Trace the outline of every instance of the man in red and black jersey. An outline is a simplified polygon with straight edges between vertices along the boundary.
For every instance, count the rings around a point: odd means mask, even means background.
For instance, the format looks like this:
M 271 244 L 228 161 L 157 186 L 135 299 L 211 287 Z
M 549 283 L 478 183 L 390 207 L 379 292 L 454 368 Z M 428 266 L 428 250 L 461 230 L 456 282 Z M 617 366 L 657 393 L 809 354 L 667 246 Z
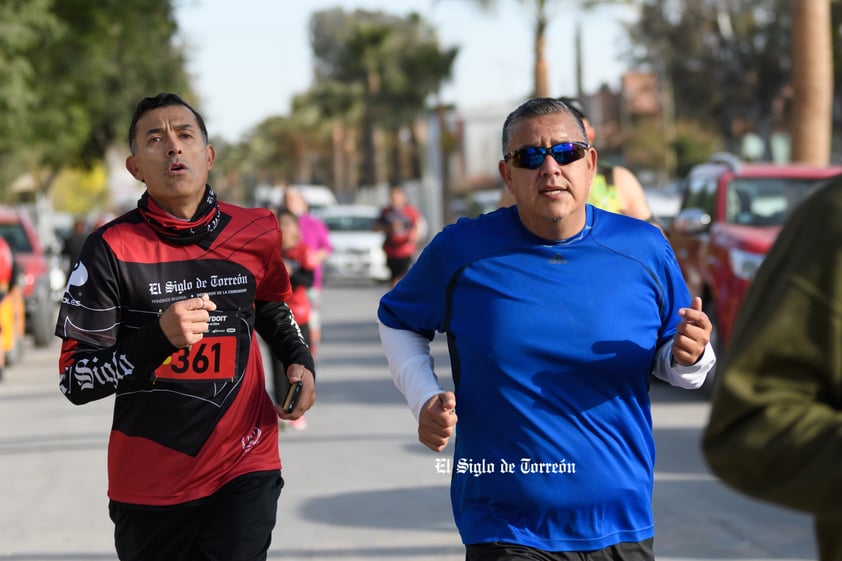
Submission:
M 109 510 L 115 525 L 116 549 L 121 560 L 201 559 L 206 560 L 265 560 L 276 518 L 277 503 L 283 483 L 278 446 L 278 418 L 298 419 L 315 401 L 314 364 L 286 301 L 291 295 L 290 282 L 279 252 L 280 236 L 277 220 L 270 210 L 242 208 L 219 201 L 206 181 L 215 158 L 203 119 L 192 107 L 175 94 L 159 94 L 139 102 L 129 130 L 130 155 L 125 162 L 128 170 L 147 187 L 136 208 L 91 233 L 69 278 L 55 332 L 63 340 L 60 361 L 60 388 L 71 403 L 80 404 L 115 394 L 113 422 L 108 446 Z M 289 414 L 273 402 L 266 390 L 256 330 L 268 343 L 274 355 L 285 364 L 290 382 L 304 382 L 296 408 Z

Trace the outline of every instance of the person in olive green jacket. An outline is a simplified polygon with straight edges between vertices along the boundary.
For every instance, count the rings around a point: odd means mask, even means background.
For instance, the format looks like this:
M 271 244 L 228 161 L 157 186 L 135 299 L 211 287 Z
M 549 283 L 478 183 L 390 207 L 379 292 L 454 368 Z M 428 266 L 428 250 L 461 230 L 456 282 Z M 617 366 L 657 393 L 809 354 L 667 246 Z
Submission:
M 789 219 L 758 272 L 740 310 L 730 345 L 718 369 L 709 421 L 702 439 L 703 452 L 711 469 L 725 483 L 753 497 L 814 515 L 819 558 L 823 561 L 842 561 L 842 218 L 842 176 L 838 176 L 803 202 Z

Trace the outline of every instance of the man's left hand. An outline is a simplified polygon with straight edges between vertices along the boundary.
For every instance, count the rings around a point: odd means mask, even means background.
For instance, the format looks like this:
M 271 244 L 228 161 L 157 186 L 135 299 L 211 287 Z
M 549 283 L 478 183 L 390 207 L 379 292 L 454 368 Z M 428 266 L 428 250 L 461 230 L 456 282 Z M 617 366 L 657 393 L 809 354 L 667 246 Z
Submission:
M 694 297 L 690 308 L 683 308 L 678 311 L 682 318 L 677 327 L 677 332 L 673 340 L 672 355 L 675 362 L 685 366 L 693 365 L 700 359 L 710 339 L 712 328 L 712 324 L 709 318 L 702 310 L 702 301 L 700 297 Z
M 279 418 L 290 421 L 295 420 L 302 416 L 306 411 L 310 409 L 315 402 L 316 398 L 314 376 L 312 372 L 304 366 L 299 364 L 291 364 L 287 370 L 287 377 L 292 385 L 300 381 L 304 382 L 301 391 L 298 397 L 297 403 L 294 409 L 291 413 L 285 413 L 281 404 L 275 404 L 275 408 Z

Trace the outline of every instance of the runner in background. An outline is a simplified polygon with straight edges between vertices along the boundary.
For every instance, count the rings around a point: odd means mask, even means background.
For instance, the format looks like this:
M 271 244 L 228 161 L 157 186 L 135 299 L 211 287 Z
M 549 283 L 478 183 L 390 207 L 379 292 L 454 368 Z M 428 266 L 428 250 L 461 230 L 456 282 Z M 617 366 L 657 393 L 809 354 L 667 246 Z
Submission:
M 384 232 L 386 236 L 383 247 L 387 257 L 387 265 L 391 272 L 391 282 L 393 287 L 406 274 L 412 263 L 417 250 L 422 219 L 420 213 L 413 205 L 409 203 L 405 191 L 399 186 L 392 186 L 389 192 L 390 204 L 383 208 L 375 228 Z

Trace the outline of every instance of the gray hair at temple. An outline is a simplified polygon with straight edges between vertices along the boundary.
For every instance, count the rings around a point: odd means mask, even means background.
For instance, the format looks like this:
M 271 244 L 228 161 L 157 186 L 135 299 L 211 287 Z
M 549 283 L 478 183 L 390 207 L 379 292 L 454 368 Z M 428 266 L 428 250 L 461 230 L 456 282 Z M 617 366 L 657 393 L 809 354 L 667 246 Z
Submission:
M 508 115 L 503 125 L 502 138 L 502 153 L 508 153 L 513 129 L 521 120 L 559 113 L 567 113 L 573 117 L 582 136 L 582 141 L 587 142 L 587 134 L 582 119 L 582 112 L 564 101 L 554 98 L 542 97 L 530 99 L 524 102 Z

